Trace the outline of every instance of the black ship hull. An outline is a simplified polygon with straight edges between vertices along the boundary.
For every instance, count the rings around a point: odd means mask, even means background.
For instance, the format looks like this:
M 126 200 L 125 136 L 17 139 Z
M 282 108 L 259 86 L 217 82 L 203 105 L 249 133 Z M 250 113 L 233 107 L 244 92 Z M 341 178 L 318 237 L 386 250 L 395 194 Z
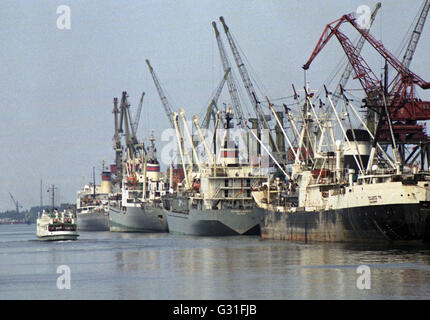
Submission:
M 257 209 L 259 218 L 262 239 L 291 240 L 309 242 L 313 241 L 334 242 L 382 242 L 405 241 L 430 241 L 430 202 L 421 202 L 414 204 L 400 204 L 380 205 L 357 207 L 318 211 L 308 211 L 298 208 L 296 212 L 276 212 L 259 208 Z

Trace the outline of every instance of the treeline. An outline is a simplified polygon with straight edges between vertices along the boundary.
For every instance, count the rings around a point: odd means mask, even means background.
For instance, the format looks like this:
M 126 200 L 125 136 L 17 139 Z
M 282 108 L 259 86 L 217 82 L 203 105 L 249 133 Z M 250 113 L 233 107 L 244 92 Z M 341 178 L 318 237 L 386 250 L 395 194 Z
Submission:
M 35 223 L 39 213 L 40 213 L 44 210 L 43 209 L 47 209 L 51 210 L 51 206 L 43 206 L 43 208 L 39 206 L 35 206 L 28 210 L 21 211 L 18 213 L 14 210 L 7 210 L 9 211 L 0 212 L 0 220 L 7 220 L 24 221 L 30 223 Z M 60 212 L 71 207 L 75 208 L 74 204 L 63 203 L 58 207 L 56 207 Z

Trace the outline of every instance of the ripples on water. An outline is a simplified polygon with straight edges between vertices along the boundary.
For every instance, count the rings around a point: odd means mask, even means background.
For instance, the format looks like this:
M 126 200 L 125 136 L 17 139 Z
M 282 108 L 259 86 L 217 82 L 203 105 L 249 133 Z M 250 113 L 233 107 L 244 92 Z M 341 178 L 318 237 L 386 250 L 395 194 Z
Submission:
M 36 225 L 0 225 L 0 299 L 230 299 L 430 299 L 430 245 L 404 245 L 312 244 L 262 240 L 258 237 L 243 236 L 239 237 L 195 237 L 166 234 L 113 233 L 105 232 L 81 232 L 78 241 L 48 242 L 38 241 L 35 235 Z M 58 275 L 56 271 L 59 265 L 69 265 L 71 272 L 71 290 L 58 290 L 56 284 Z M 357 267 L 363 264 L 369 266 L 371 271 L 371 290 L 359 290 L 356 285 L 359 276 L 356 272 Z

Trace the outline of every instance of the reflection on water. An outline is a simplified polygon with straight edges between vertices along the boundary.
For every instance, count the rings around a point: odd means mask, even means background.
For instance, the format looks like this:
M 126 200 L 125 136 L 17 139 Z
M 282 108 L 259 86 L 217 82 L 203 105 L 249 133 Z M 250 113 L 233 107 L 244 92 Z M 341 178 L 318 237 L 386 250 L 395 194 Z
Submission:
M 228 237 L 220 238 L 179 236 L 165 233 L 155 234 L 92 232 L 82 232 L 79 241 L 51 242 L 35 241 L 35 225 L 0 226 L 0 299 L 430 299 L 430 247 L 423 245 L 398 245 L 312 244 L 278 241 L 263 241 L 258 237 Z M 63 263 L 71 267 L 71 290 L 57 290 L 56 285 L 56 268 Z M 359 290 L 356 285 L 359 276 L 356 272 L 358 265 L 369 265 L 371 272 L 371 290 Z

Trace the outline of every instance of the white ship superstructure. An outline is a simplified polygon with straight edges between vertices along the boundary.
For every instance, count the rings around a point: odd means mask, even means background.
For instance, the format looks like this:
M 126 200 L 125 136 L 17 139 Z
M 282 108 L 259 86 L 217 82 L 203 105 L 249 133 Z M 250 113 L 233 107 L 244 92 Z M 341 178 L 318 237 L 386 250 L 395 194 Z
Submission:
M 160 173 L 160 166 L 156 158 L 155 153 L 154 139 L 152 135 L 151 140 L 151 148 L 149 156 L 142 155 L 140 158 L 130 158 L 125 162 L 120 201 L 110 201 L 110 231 L 137 232 L 167 232 L 167 224 L 164 218 L 164 213 L 162 207 L 161 197 L 166 194 L 167 186 L 166 176 Z
M 37 220 L 37 229 L 36 234 L 39 240 L 47 240 L 51 241 L 58 240 L 76 240 L 79 235 L 77 231 L 76 223 L 73 211 L 69 210 L 66 210 L 60 213 L 55 209 L 51 212 L 48 210 L 44 210 Z
M 415 241 L 430 240 L 430 172 L 415 164 L 403 166 L 396 147 L 393 148 L 393 156 L 389 157 L 362 121 L 362 129 L 345 129 L 329 95 L 328 100 L 333 108 L 337 123 L 344 136 L 344 141 L 331 139 L 333 143 L 328 143 L 328 148 L 324 151 L 317 147 L 320 143 L 313 144 L 314 156 L 306 158 L 298 154 L 290 176 L 287 181 L 275 180 L 273 184 L 256 189 L 252 193 L 258 206 L 262 238 L 270 239 L 280 239 L 306 241 L 337 241 L 341 242 L 352 241 Z M 302 130 L 308 130 L 305 123 Z
M 253 211 L 255 204 L 250 190 L 268 179 L 265 175 L 261 175 L 259 168 L 239 163 L 239 151 L 238 146 L 231 142 L 228 137 L 228 130 L 225 130 L 226 135 L 219 151 L 219 162 L 212 161 L 209 156 L 205 162 L 198 161 L 198 171 L 186 170 L 183 188 L 165 198 L 165 210 L 170 232 L 193 235 L 214 236 L 253 234 L 259 234 L 258 216 Z M 226 129 L 230 129 L 229 122 L 231 118 L 231 111 L 228 111 Z M 178 136 L 181 136 L 177 119 L 177 114 L 175 114 L 175 120 Z M 202 135 L 201 143 L 206 144 Z M 184 121 L 184 114 L 182 110 L 181 115 Z M 195 121 L 196 127 L 199 124 Z M 210 152 L 206 153 L 211 156 Z

